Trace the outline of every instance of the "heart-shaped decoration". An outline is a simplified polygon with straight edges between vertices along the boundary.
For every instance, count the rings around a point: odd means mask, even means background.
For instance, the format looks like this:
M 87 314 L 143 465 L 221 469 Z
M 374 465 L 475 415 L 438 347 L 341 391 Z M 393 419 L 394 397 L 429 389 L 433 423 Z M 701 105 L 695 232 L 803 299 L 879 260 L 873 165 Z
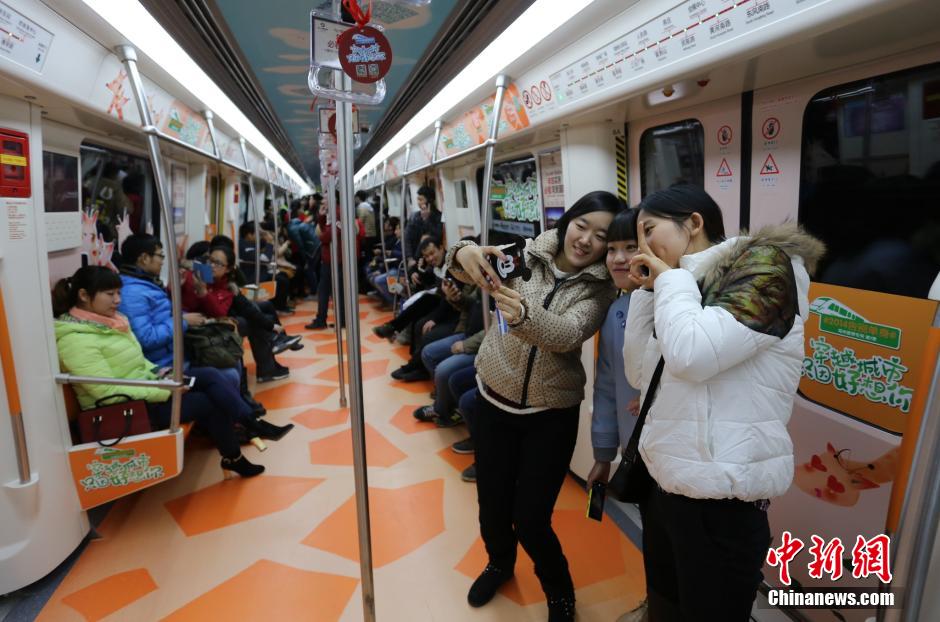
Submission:
M 824 465 L 820 457 L 814 454 L 812 457 L 810 464 L 814 469 L 826 472 L 828 471 L 827 467 Z
M 832 491 L 837 493 L 841 493 L 845 492 L 845 486 L 837 480 L 834 475 L 830 475 L 827 480 L 827 488 Z

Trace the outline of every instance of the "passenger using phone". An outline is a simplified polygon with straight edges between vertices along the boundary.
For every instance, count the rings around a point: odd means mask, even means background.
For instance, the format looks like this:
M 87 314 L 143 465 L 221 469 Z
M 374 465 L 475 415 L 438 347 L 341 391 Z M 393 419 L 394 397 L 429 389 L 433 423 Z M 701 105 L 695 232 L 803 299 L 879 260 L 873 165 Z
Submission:
M 489 561 L 468 592 L 471 606 L 484 606 L 513 574 L 518 542 L 535 562 L 535 570 L 548 600 L 550 622 L 574 620 L 575 593 L 566 558 L 550 523 L 554 505 L 568 471 L 577 435 L 579 414 L 586 378 L 581 362 L 582 344 L 598 330 L 616 293 L 603 260 L 607 250 L 607 230 L 615 215 L 626 209 L 622 201 L 610 193 L 597 190 L 582 197 L 560 218 L 556 227 L 525 243 L 525 262 L 532 272 L 529 281 L 518 278 L 502 282 L 488 259 L 493 256 L 504 257 L 498 247 L 480 247 L 468 241 L 458 243 L 448 251 L 447 268 L 456 278 L 488 290 L 509 328 L 505 334 L 491 323 L 475 360 L 480 396 L 473 423 L 480 526 Z
M 71 278 L 59 280 L 53 291 L 53 307 L 56 314 L 55 328 L 60 364 L 64 370 L 76 375 L 111 378 L 156 379 L 157 366 L 146 358 L 127 318 L 118 311 L 121 301 L 122 278 L 105 267 L 88 266 L 79 269 Z M 251 477 L 263 473 L 264 467 L 250 462 L 241 454 L 234 426 L 235 422 L 250 423 L 253 419 L 248 408 L 231 389 L 221 375 L 210 369 L 209 373 L 197 375 L 193 390 L 182 394 L 181 422 L 194 421 L 209 434 L 222 457 L 221 466 L 223 470 L 237 473 L 244 477 Z M 134 399 L 146 401 L 149 417 L 156 427 L 166 427 L 170 420 L 170 391 L 159 387 L 146 387 L 82 384 L 73 386 L 82 408 L 93 408 L 98 400 L 115 394 L 125 394 Z
M 644 504 L 643 546 L 650 620 L 748 621 L 771 537 L 766 511 L 770 499 L 783 494 L 790 486 L 794 469 L 792 444 L 786 427 L 800 377 L 804 351 L 803 322 L 807 316 L 809 278 L 824 250 L 822 244 L 792 224 L 778 225 L 726 240 L 720 208 L 702 188 L 690 185 L 679 185 L 651 194 L 640 203 L 637 230 L 639 253 L 630 261 L 630 279 L 641 288 L 632 293 L 623 350 L 626 375 L 631 385 L 645 392 L 661 358 L 663 366 L 660 387 L 641 431 L 639 451 L 654 483 Z

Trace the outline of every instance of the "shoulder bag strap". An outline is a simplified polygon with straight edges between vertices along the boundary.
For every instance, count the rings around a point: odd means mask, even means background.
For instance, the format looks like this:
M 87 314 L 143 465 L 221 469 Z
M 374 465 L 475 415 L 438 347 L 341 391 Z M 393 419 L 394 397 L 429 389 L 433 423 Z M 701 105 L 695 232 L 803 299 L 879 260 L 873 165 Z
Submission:
M 627 445 L 624 449 L 624 453 L 637 451 L 641 431 L 648 413 L 651 407 L 656 395 L 664 367 L 664 358 L 661 356 L 655 369 L 646 392 L 641 409 L 638 415 L 636 423 L 630 439 Z

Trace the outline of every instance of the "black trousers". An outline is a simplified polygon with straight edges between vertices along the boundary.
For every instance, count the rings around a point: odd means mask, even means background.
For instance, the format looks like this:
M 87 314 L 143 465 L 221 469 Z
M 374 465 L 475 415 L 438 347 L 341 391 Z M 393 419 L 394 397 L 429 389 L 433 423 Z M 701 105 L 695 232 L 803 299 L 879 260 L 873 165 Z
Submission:
M 643 506 L 643 554 L 647 586 L 650 622 L 693 622 L 701 620 L 720 620 L 724 622 L 748 622 L 762 576 L 761 570 L 771 539 L 767 514 L 753 503 L 734 499 L 694 499 L 665 492 L 655 486 Z
M 318 310 L 315 318 L 315 322 L 321 323 L 326 323 L 327 320 L 329 301 L 332 295 L 332 286 L 331 263 L 321 262 L 317 293 Z M 338 274 L 340 281 L 337 288 L 339 295 L 339 301 L 334 301 L 334 317 L 340 328 L 345 326 L 344 293 L 342 285 L 343 273 L 343 266 L 340 264 Z
M 223 457 L 234 458 L 240 454 L 240 447 L 234 430 L 234 421 L 251 415 L 246 404 L 233 392 L 218 370 L 206 368 L 198 368 L 194 390 L 182 394 L 180 422 L 193 421 L 208 434 Z M 159 403 L 148 403 L 148 415 L 153 425 L 158 428 L 167 428 L 171 417 L 171 400 Z
M 273 374 L 277 362 L 274 357 L 272 346 L 272 332 L 242 316 L 235 316 L 238 326 L 239 334 L 247 337 L 256 365 L 256 373 L 259 377 Z
M 574 589 L 567 562 L 551 523 L 554 506 L 568 471 L 578 432 L 579 406 L 524 415 L 508 413 L 497 407 L 481 395 L 478 400 L 473 423 L 480 529 L 491 564 L 504 569 L 514 568 L 518 541 L 534 562 L 536 574 L 546 595 L 553 597 L 573 595 Z
M 410 305 L 393 320 L 390 322 L 396 331 L 401 331 L 418 321 L 420 319 L 432 313 L 437 307 L 441 299 L 438 295 L 427 293 Z

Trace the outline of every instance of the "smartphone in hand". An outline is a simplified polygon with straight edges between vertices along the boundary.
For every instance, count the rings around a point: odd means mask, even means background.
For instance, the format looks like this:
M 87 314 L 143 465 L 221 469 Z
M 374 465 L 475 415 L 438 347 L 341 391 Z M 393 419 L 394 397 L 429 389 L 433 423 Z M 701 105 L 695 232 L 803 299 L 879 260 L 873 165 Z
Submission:
M 607 484 L 603 482 L 597 481 L 592 486 L 588 493 L 588 502 L 587 517 L 600 522 L 603 517 L 603 512 L 606 495 Z
M 212 284 L 214 280 L 212 266 L 203 262 L 195 261 L 193 263 L 193 270 L 205 284 Z
M 500 279 L 505 280 L 520 277 L 527 281 L 531 276 L 531 270 L 526 266 L 524 256 L 524 242 L 519 242 L 498 247 L 505 256 L 505 260 L 495 256 L 489 256 L 490 263 Z

